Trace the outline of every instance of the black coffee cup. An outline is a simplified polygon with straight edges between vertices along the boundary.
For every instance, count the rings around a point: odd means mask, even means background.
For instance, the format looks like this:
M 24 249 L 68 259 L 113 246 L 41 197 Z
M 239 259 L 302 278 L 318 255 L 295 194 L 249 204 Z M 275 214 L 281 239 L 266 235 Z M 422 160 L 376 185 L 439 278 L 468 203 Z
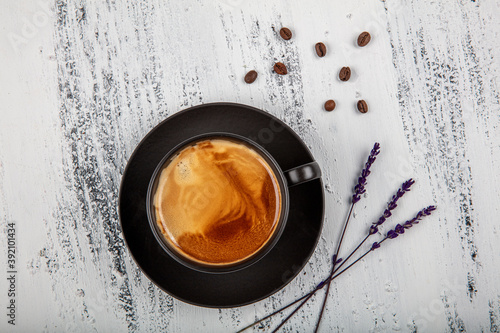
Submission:
M 316 162 L 312 162 L 283 171 L 269 152 L 252 140 L 236 134 L 224 132 L 212 132 L 192 137 L 180 143 L 167 153 L 158 164 L 151 178 L 148 188 L 146 201 L 147 205 L 146 209 L 149 223 L 153 233 L 157 241 L 166 253 L 178 262 L 187 267 L 201 272 L 212 273 L 228 273 L 243 269 L 257 262 L 269 253 L 278 241 L 286 225 L 290 205 L 288 188 L 321 177 L 321 171 L 319 166 Z M 156 192 L 161 172 L 182 149 L 201 141 L 211 139 L 224 139 L 243 144 L 256 152 L 267 162 L 275 176 L 281 193 L 281 208 L 279 220 L 275 230 L 264 246 L 251 256 L 234 264 L 222 265 L 215 265 L 193 261 L 179 253 L 164 237 L 156 221 L 156 215 L 154 212 L 154 195 Z

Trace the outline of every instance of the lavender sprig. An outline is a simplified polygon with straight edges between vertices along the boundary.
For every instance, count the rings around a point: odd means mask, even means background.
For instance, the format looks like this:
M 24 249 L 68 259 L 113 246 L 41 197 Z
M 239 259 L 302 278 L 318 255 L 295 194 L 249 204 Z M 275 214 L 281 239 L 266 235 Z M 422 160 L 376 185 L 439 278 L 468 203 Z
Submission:
M 403 197 L 406 192 L 409 192 L 411 187 L 415 182 L 411 177 L 409 180 L 405 181 L 394 195 L 387 205 L 387 207 L 380 218 L 370 227 L 369 234 L 374 234 L 378 232 L 378 226 L 382 225 L 386 220 L 386 219 L 392 215 L 392 211 L 397 207 L 397 201 L 402 197 Z
M 361 175 L 358 179 L 358 183 L 354 189 L 354 193 L 352 197 L 352 203 L 354 204 L 360 200 L 362 194 L 366 192 L 365 188 L 368 175 L 370 174 L 370 168 L 376 159 L 376 157 L 380 152 L 380 144 L 376 142 L 373 147 L 368 158 L 367 162 L 365 163 L 365 167 L 362 171 Z
M 390 201 L 388 202 L 387 207 L 382 215 L 375 224 L 371 226 L 368 233 L 365 237 L 344 261 L 340 265 L 338 268 L 342 267 L 344 263 L 348 261 L 357 251 L 365 242 L 370 236 L 378 232 L 378 226 L 383 224 L 392 214 L 391 210 L 394 210 L 397 206 L 397 202 L 406 192 L 410 191 L 411 186 L 415 183 L 413 179 L 410 178 L 409 180 L 405 181 L 397 191 L 392 197 Z M 318 331 L 326 304 L 328 298 L 330 286 L 330 281 L 328 283 L 323 302 L 318 318 L 315 329 L 315 333 Z M 330 273 L 330 277 L 332 277 L 335 271 L 335 264 L 334 264 Z M 341 241 L 342 241 L 346 226 L 349 220 L 348 218 L 342 234 Z M 353 207 L 355 203 L 353 201 L 349 215 L 350 216 Z M 379 148 L 376 143 L 372 152 L 376 149 L 374 148 Z M 337 247 L 337 254 L 339 250 L 339 247 Z M 333 256 L 336 258 L 336 255 Z M 366 178 L 365 181 L 366 184 Z
M 370 169 L 372 165 L 375 161 L 377 156 L 380 152 L 380 144 L 376 142 L 373 147 L 367 160 L 365 164 L 365 168 L 362 170 L 361 175 L 358 179 L 358 184 L 355 186 L 350 209 L 345 223 L 343 227 L 342 233 L 334 255 L 333 254 L 332 261 L 333 263 L 330 274 L 330 278 L 333 275 L 337 264 L 336 259 L 339 253 L 342 242 L 353 210 L 354 206 L 360 199 L 361 194 L 365 193 L 365 187 L 367 182 L 367 178 L 370 173 Z M 323 313 L 325 309 L 329 293 L 330 287 L 330 283 L 328 283 L 321 309 L 319 314 L 317 323 L 314 332 L 316 333 L 319 328 Z M 307 300 L 298 307 L 303 305 Z
M 382 241 L 373 243 L 372 246 L 372 250 L 379 248 L 381 243 L 387 239 L 393 239 L 404 233 L 406 228 L 408 229 L 419 223 L 423 217 L 431 215 L 432 211 L 436 210 L 436 206 L 431 205 L 419 211 L 413 219 L 409 220 L 402 224 L 397 224 L 394 229 L 389 230 L 386 235 L 386 236 Z
M 362 259 L 369 253 L 381 247 L 381 244 L 388 239 L 393 239 L 404 233 L 404 229 L 408 229 L 417 224 L 418 224 L 423 217 L 431 215 L 432 211 L 436 210 L 436 206 L 431 205 L 425 208 L 418 212 L 416 216 L 412 219 L 407 221 L 402 225 L 398 223 L 393 230 L 392 228 L 383 239 L 379 242 L 374 242 L 368 251 L 366 252 L 347 267 L 329 279 L 333 280 L 339 276 L 351 267 Z M 340 269 L 340 265 L 336 271 L 336 272 Z M 348 260 L 346 259 L 344 262 Z
M 316 333 L 319 327 L 326 304 L 329 292 L 331 281 L 338 276 L 351 267 L 370 252 L 379 247 L 382 242 L 389 238 L 395 238 L 399 234 L 404 232 L 404 227 L 398 224 L 396 228 L 390 232 L 382 241 L 373 243 L 372 248 L 338 274 L 334 275 L 351 257 L 363 244 L 370 236 L 378 232 L 378 226 L 382 225 L 392 214 L 392 212 L 397 206 L 397 202 L 405 193 L 409 191 L 414 182 L 412 179 L 407 180 L 396 193 L 389 202 L 384 212 L 377 222 L 373 223 L 367 235 L 345 260 L 337 259 L 344 236 L 355 204 L 361 199 L 361 195 L 366 192 L 365 187 L 367 183 L 367 178 L 371 172 L 370 169 L 380 151 L 380 144 L 376 142 L 373 147 L 362 171 L 357 184 L 354 188 L 351 205 L 336 251 L 332 257 L 332 266 L 331 271 L 328 277 L 316 286 L 314 290 L 284 307 L 278 310 L 256 322 L 243 328 L 240 332 L 280 312 L 302 300 L 302 303 L 293 310 L 280 324 L 273 332 L 275 332 L 281 328 L 315 293 L 326 285 L 327 289 L 325 295 L 315 330 Z M 418 222 L 419 218 L 426 215 L 422 211 L 415 219 L 408 221 L 403 225 L 408 226 L 412 225 L 410 221 Z M 336 267 L 339 262 L 340 266 Z
M 436 207 L 432 205 L 418 212 L 416 216 L 412 219 L 407 221 L 403 224 L 397 224 L 393 230 L 391 230 L 387 233 L 387 237 L 392 239 L 397 237 L 405 232 L 405 229 L 408 229 L 419 223 L 422 218 L 431 214 L 436 208 Z
M 303 302 L 283 321 L 280 324 L 273 332 L 275 332 L 285 324 L 288 319 L 292 317 L 314 294 L 342 274 L 361 260 L 368 254 L 381 247 L 382 243 L 389 239 L 392 239 L 397 237 L 404 232 L 405 229 L 408 229 L 419 223 L 422 218 L 430 215 L 437 208 L 434 206 L 428 206 L 417 213 L 413 219 L 409 220 L 402 224 L 397 224 L 395 228 L 389 231 L 385 237 L 381 241 L 373 243 L 369 250 L 368 250 L 361 256 L 343 270 L 339 272 L 341 265 L 334 271 L 334 275 L 329 275 L 328 278 L 319 283 L 312 291 L 306 294 L 289 304 L 275 311 L 271 314 L 251 324 L 246 326 L 237 332 L 242 332 L 271 317 L 278 313 L 303 300 Z M 345 261 L 347 260 L 343 260 L 342 265 Z
M 376 234 L 378 231 L 378 226 L 382 225 L 391 215 L 392 217 L 392 211 L 397 207 L 397 203 L 399 199 L 403 197 L 405 193 L 410 191 L 411 186 L 416 182 L 411 178 L 406 181 L 402 183 L 401 187 L 397 190 L 396 194 L 393 195 L 391 199 L 388 203 L 386 208 L 380 218 L 375 222 L 373 224 L 369 229 L 368 233 L 365 237 L 351 253 L 350 255 L 346 257 L 340 265 L 339 268 L 354 255 L 357 251 L 366 241 L 370 236 Z

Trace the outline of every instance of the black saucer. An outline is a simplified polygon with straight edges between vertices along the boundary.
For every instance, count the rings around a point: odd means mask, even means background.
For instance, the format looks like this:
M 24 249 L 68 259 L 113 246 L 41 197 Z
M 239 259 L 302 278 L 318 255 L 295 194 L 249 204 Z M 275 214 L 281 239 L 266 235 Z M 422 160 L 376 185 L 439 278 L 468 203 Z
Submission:
M 230 132 L 254 139 L 272 155 L 284 171 L 313 161 L 312 155 L 298 136 L 286 125 L 268 113 L 249 106 L 231 103 L 214 103 L 196 106 L 172 115 L 153 129 L 141 142 L 132 155 L 123 174 L 119 197 L 119 216 L 125 240 L 132 255 L 136 262 L 148 278 L 164 291 L 181 300 L 195 305 L 220 308 L 241 306 L 252 303 L 267 297 L 281 289 L 294 278 L 306 263 L 314 250 L 320 235 L 324 212 L 324 197 L 322 180 L 318 179 L 289 188 L 290 210 L 286 227 L 276 246 L 261 260 L 249 267 L 232 273 L 220 274 L 203 273 L 185 267 L 169 256 L 157 242 L 150 228 L 146 213 L 146 195 L 150 179 L 157 165 L 168 151 L 181 142 L 191 137 L 208 132 Z

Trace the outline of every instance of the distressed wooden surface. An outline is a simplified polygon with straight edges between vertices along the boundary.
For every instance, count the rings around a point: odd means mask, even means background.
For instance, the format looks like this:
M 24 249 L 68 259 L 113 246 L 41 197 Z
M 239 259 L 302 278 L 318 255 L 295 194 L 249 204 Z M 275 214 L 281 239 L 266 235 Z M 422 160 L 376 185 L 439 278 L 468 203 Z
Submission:
M 333 284 L 321 332 L 433 331 L 438 332 L 500 332 L 500 223 L 500 110 L 499 73 L 500 4 L 497 0 L 455 1 L 314 1 L 255 1 L 233 0 L 209 1 L 0 1 L 0 219 L 2 231 L 10 221 L 17 224 L 18 275 L 16 327 L 8 325 L 5 315 L 1 316 L 0 331 L 20 332 L 37 331 L 58 332 L 233 331 L 301 295 L 328 274 L 330 257 L 348 208 L 351 190 L 374 140 L 381 142 L 382 150 L 369 179 L 367 196 L 358 204 L 343 249 L 354 246 L 401 182 L 410 177 L 418 180 L 387 225 L 409 218 L 422 207 L 436 203 L 439 211 L 420 225 L 377 251 Z M 274 296 L 247 307 L 220 310 L 195 307 L 176 300 L 155 287 L 138 269 L 124 244 L 117 215 L 118 186 L 127 160 L 142 137 L 162 119 L 188 106 L 217 101 L 239 102 L 259 107 L 284 120 L 304 139 L 323 169 L 327 207 L 324 230 L 314 256 L 296 279 Z M 290 332 L 312 331 L 321 299 L 315 297 L 283 329 Z M 364 49 L 355 46 L 356 35 L 365 30 L 372 32 L 372 42 Z M 353 78 L 345 84 L 337 80 L 338 69 L 347 64 L 354 70 Z M 284 62 L 289 68 L 288 76 L 277 76 L 270 71 L 275 60 Z M 6 272 L 7 244 L 3 233 L 0 239 L 0 268 Z M 294 31 L 293 39 L 285 43 L 276 32 L 285 25 Z M 260 75 L 252 86 L 242 82 L 248 69 L 256 69 Z M 4 276 L 0 281 L 1 309 L 7 307 L 7 284 Z M 314 43 L 324 41 L 329 51 L 325 58 L 315 56 Z M 363 115 L 354 110 L 359 98 L 367 100 L 371 111 Z M 327 114 L 321 105 L 331 97 L 337 101 L 337 110 Z M 278 324 L 280 316 L 261 326 L 268 329 Z

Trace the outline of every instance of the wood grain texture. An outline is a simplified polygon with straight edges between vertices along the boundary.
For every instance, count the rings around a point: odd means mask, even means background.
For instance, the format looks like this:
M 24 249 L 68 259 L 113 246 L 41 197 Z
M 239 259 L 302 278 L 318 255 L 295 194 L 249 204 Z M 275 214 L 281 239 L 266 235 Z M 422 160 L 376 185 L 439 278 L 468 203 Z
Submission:
M 0 320 L 0 331 L 95 332 L 199 331 L 206 332 L 232 332 L 303 294 L 328 274 L 330 260 L 349 206 L 351 191 L 373 142 L 380 141 L 383 150 L 372 170 L 366 196 L 357 204 L 344 246 L 344 252 L 357 243 L 402 181 L 413 176 L 417 181 L 412 191 L 406 195 L 388 224 L 404 221 L 425 205 L 437 204 L 439 211 L 409 233 L 389 243 L 333 283 L 321 332 L 393 331 L 500 332 L 499 238 L 500 194 L 500 125 L 499 58 L 500 6 L 496 0 L 421 2 L 415 0 L 290 2 L 282 0 L 255 2 L 239 0 L 201 1 L 49 1 L 1 2 L 0 105 L 0 220 L 2 231 L 8 222 L 16 221 L 18 233 L 18 324 L 15 328 Z M 267 299 L 245 307 L 219 310 L 195 307 L 172 298 L 150 282 L 137 267 L 124 244 L 117 213 L 118 188 L 127 160 L 143 136 L 166 117 L 188 106 L 219 101 L 239 102 L 261 108 L 285 121 L 301 136 L 323 168 L 327 208 L 323 233 L 315 253 L 302 272 L 286 287 Z M 315 297 L 283 328 L 288 332 L 307 332 L 313 329 L 323 297 Z M 349 83 L 338 81 L 338 70 L 349 65 L 354 73 Z M 358 34 L 368 30 L 373 38 L 365 48 L 355 46 Z M 279 76 L 271 71 L 277 60 L 287 65 L 289 75 Z M 249 69 L 258 70 L 259 78 L 249 86 L 242 79 Z M 276 326 L 284 314 L 257 326 L 259 332 Z M 0 267 L 6 267 L 6 245 L 4 236 L 0 240 Z M 322 41 L 328 49 L 326 57 L 318 58 L 313 46 Z M 355 107 L 358 98 L 368 101 L 369 113 L 360 114 Z M 281 27 L 288 26 L 295 35 L 287 42 L 278 35 Z M 333 113 L 321 109 L 328 98 L 338 103 Z M 8 288 L 2 277 L 0 294 Z

